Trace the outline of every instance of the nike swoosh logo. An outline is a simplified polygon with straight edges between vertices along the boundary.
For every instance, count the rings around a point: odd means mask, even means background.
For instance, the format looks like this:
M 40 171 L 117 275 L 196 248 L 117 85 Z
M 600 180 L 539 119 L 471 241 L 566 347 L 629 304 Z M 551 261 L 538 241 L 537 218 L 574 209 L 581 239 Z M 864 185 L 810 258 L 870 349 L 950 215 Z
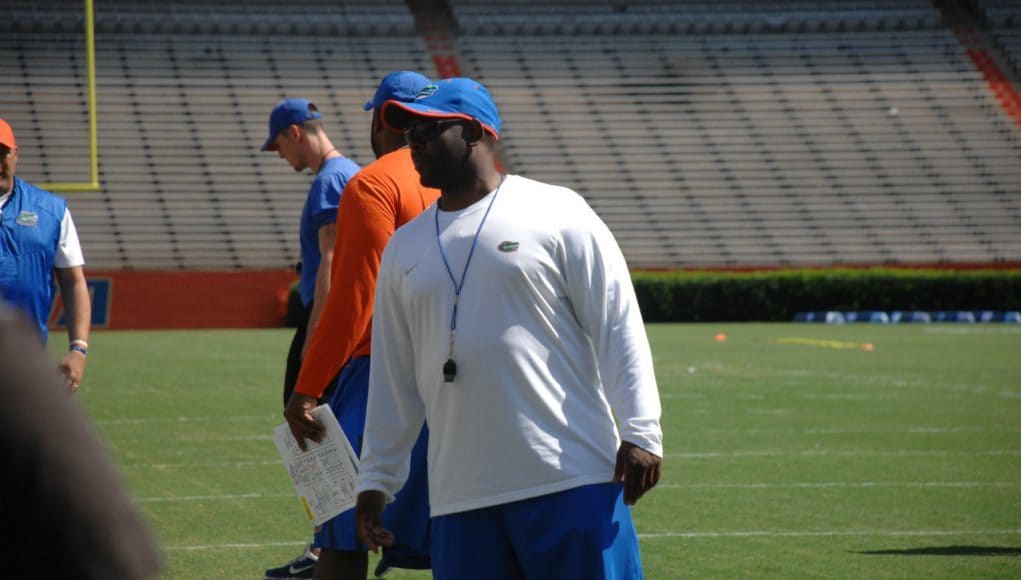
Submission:
M 298 574 L 314 568 L 315 567 L 315 563 L 309 565 L 297 568 L 292 564 L 289 568 L 288 572 L 293 575 L 294 574 Z

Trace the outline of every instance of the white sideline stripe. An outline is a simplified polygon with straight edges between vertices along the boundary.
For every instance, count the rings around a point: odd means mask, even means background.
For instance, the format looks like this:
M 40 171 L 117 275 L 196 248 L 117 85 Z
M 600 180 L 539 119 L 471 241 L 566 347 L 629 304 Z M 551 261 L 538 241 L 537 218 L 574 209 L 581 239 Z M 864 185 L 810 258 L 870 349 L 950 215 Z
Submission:
M 177 546 L 161 546 L 162 549 L 168 551 L 187 551 L 210 550 L 233 549 L 257 549 L 270 547 L 289 546 L 304 546 L 308 541 L 280 541 L 276 542 L 250 543 L 215 544 L 201 545 Z
M 1009 326 L 993 326 L 989 327 L 985 326 L 978 327 L 940 326 L 923 328 L 923 333 L 934 334 L 947 334 L 956 335 L 979 334 L 1016 334 L 1021 332 L 1021 328 L 1011 325 Z
M 955 451 L 896 450 L 891 451 L 851 450 L 836 451 L 814 450 L 804 451 L 746 451 L 724 452 L 689 452 L 667 453 L 665 458 L 674 459 L 694 459 L 797 456 L 810 457 L 845 457 L 892 456 L 896 457 L 927 456 L 941 457 L 948 456 L 1008 456 L 1012 457 L 1021 456 L 1021 450 Z M 123 469 L 154 469 L 158 470 L 202 468 L 230 468 L 259 467 L 270 465 L 281 465 L 281 459 L 226 462 L 168 463 L 127 463 L 119 465 Z
M 660 483 L 656 487 L 669 488 L 706 489 L 793 489 L 816 488 L 871 488 L 894 487 L 925 488 L 1012 487 L 1021 487 L 1021 482 L 997 481 L 960 481 L 956 482 L 807 482 L 785 483 L 709 483 L 700 484 Z M 135 498 L 138 503 L 152 503 L 202 501 L 215 501 L 239 499 L 270 499 L 294 497 L 294 492 L 269 494 L 259 493 L 227 494 L 217 494 L 167 497 L 155 496 Z
M 165 445 L 169 443 L 178 444 L 207 443 L 226 442 L 252 441 L 261 442 L 269 442 L 273 440 L 272 435 L 250 435 L 200 436 L 182 436 L 172 435 L 160 440 L 161 445 Z M 125 438 L 118 437 L 108 439 L 114 441 L 119 445 L 142 444 L 150 445 L 154 443 L 152 438 Z
M 163 497 L 158 496 L 134 498 L 136 502 L 141 503 L 187 502 L 190 501 L 217 501 L 239 499 L 261 499 L 294 498 L 296 493 L 285 493 L 269 494 L 259 493 L 235 494 L 202 495 Z
M 898 457 L 921 456 L 1012 456 L 1021 456 L 1021 450 L 956 451 L 934 450 L 897 450 L 885 451 L 863 450 L 838 450 L 834 451 L 820 450 L 805 450 L 803 451 L 746 451 L 724 452 L 681 452 L 664 454 L 668 458 L 688 459 L 709 458 L 771 457 L 786 456 L 823 456 L 843 457 L 864 456 L 894 456 Z
M 971 530 L 788 530 L 763 530 L 704 532 L 674 532 L 638 533 L 640 539 L 678 538 L 777 537 L 923 537 L 987 535 L 1021 535 L 1021 529 L 975 529 Z M 257 549 L 284 546 L 304 546 L 306 541 L 278 541 L 277 542 L 243 543 L 171 546 L 161 546 L 165 551 L 187 551 L 237 549 Z
M 971 426 L 957 427 L 919 426 L 906 428 L 857 428 L 853 429 L 831 428 L 816 428 L 797 430 L 769 429 L 708 429 L 700 430 L 701 433 L 724 433 L 730 435 L 843 435 L 868 434 L 934 434 L 957 433 L 1008 433 L 1021 432 L 1021 427 L 998 427 L 992 428 Z
M 964 530 L 820 530 L 816 531 L 780 530 L 762 530 L 711 532 L 678 532 L 638 533 L 639 537 L 643 539 L 668 538 L 705 538 L 728 537 L 833 537 L 884 536 L 889 537 L 912 536 L 949 536 L 972 535 L 1021 535 L 1021 528 L 1017 529 L 986 529 Z
M 786 434 L 825 435 L 856 434 L 943 433 L 984 433 L 1021 432 L 1021 426 L 1013 427 L 1006 426 L 990 427 L 967 426 L 963 427 L 929 426 L 919 426 L 919 427 L 880 429 L 857 428 L 853 429 L 831 428 L 818 428 L 787 430 L 781 429 L 703 429 L 702 433 L 725 433 L 733 435 L 757 434 L 781 435 Z M 250 415 L 248 416 L 195 416 L 107 419 L 91 420 L 93 425 L 144 425 L 154 423 L 167 423 L 236 422 L 259 421 L 271 419 L 274 425 L 283 424 L 283 418 L 275 415 Z M 250 437 L 257 439 L 270 439 L 272 436 L 260 435 L 238 436 L 239 438 Z M 191 437 L 186 440 L 198 440 L 207 441 L 215 438 L 203 439 L 199 437 Z M 142 441 L 139 439 L 115 439 L 119 441 Z
M 242 461 L 236 462 L 215 462 L 193 463 L 141 463 L 119 464 L 120 469 L 155 469 L 159 470 L 174 469 L 209 468 L 210 467 L 219 468 L 238 467 L 258 467 L 270 465 L 282 465 L 282 460 L 276 459 L 274 460 Z
M 96 425 L 143 425 L 153 423 L 175 423 L 198 422 L 242 422 L 259 420 L 260 421 L 277 417 L 274 415 L 267 414 L 263 415 L 233 416 L 228 415 L 224 416 L 189 416 L 167 417 L 131 418 L 101 419 L 93 420 L 92 423 Z M 282 415 L 277 422 L 282 424 L 283 420 Z
M 1012 482 L 1008 481 L 948 481 L 944 482 L 808 482 L 786 483 L 713 483 L 699 484 L 659 483 L 656 487 L 695 489 L 800 489 L 823 488 L 881 488 L 886 487 L 931 488 L 1010 487 L 1021 487 L 1021 481 Z

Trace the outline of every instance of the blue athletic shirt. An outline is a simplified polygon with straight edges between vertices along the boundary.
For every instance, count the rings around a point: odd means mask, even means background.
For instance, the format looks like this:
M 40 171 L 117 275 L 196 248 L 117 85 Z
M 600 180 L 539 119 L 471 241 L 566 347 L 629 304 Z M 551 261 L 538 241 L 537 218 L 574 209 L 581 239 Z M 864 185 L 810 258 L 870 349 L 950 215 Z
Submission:
M 61 222 L 67 206 L 64 199 L 15 177 L 12 193 L 0 216 L 0 290 L 4 299 L 27 313 L 36 324 L 44 341 L 48 335 L 47 323 L 53 296 L 53 269 L 61 231 Z
M 347 157 L 341 156 L 326 160 L 312 183 L 301 217 L 300 226 L 300 255 L 302 266 L 300 278 L 300 292 L 302 303 L 306 307 L 310 305 L 314 297 L 316 279 L 321 256 L 318 240 L 318 231 L 324 225 L 335 223 L 340 196 L 345 185 L 360 169 L 359 165 Z

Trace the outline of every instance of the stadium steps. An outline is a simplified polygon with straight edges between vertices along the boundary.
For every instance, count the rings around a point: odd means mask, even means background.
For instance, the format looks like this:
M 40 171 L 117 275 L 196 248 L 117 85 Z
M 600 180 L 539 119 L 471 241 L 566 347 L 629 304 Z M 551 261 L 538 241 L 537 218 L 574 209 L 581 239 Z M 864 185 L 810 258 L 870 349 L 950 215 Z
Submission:
M 624 16 L 607 5 L 580 0 L 486 2 L 459 0 L 450 4 L 458 29 L 450 49 L 464 75 L 480 79 L 493 91 L 505 120 L 500 154 L 511 171 L 576 188 L 615 231 L 632 267 L 653 267 L 1019 261 L 1021 251 L 1021 135 L 961 46 L 928 2 L 851 0 L 834 11 L 805 0 L 771 6 L 745 2 L 629 2 Z M 296 224 L 307 182 L 273 155 L 260 152 L 268 109 L 286 95 L 308 96 L 326 111 L 331 136 L 343 152 L 363 164 L 373 158 L 366 139 L 367 115 L 360 108 L 382 73 L 406 67 L 429 72 L 436 64 L 420 31 L 373 39 L 372 27 L 333 37 L 333 29 L 372 8 L 319 0 L 294 9 L 300 13 L 328 12 L 331 16 L 303 27 L 283 16 L 276 25 L 259 16 L 290 10 L 264 0 L 249 0 L 229 9 L 213 1 L 97 3 L 101 193 L 69 195 L 91 267 L 160 268 L 289 267 L 297 256 Z M 13 88 L 0 96 L 4 114 L 17 117 L 24 177 L 65 182 L 86 171 L 87 141 L 80 19 L 56 1 L 20 2 L 0 44 L 10 56 L 1 69 Z M 472 11 L 491 15 L 539 10 L 510 37 L 472 29 Z M 414 16 L 402 2 L 389 1 L 379 10 L 399 13 L 383 30 L 414 29 Z M 578 27 L 547 28 L 573 14 L 588 14 Z

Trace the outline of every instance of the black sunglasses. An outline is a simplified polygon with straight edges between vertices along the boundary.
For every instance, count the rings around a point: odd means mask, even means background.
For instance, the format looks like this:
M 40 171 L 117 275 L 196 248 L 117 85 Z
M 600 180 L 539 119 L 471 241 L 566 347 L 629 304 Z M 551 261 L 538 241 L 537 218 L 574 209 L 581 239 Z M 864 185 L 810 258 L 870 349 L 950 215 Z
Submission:
M 417 123 L 408 127 L 405 131 L 405 136 L 407 141 L 422 144 L 426 143 L 436 138 L 449 127 L 454 125 L 463 124 L 464 119 L 442 119 L 432 122 Z

